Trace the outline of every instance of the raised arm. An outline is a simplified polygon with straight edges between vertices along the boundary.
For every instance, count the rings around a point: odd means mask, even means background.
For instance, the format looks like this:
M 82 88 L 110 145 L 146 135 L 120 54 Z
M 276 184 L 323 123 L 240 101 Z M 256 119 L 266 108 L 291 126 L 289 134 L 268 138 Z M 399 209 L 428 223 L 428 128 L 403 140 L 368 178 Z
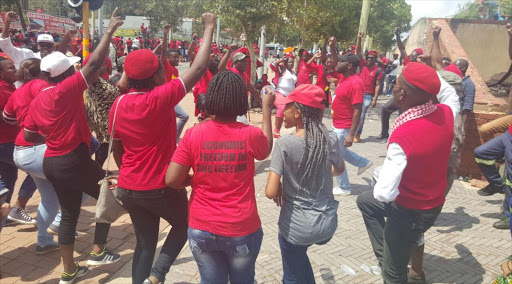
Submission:
M 123 20 L 119 17 L 115 16 L 118 8 L 116 8 L 113 13 L 108 27 L 98 46 L 91 56 L 88 62 L 82 69 L 82 73 L 88 84 L 96 82 L 99 77 L 99 71 L 104 65 L 105 59 L 108 54 L 108 51 L 111 39 L 117 28 L 123 24 Z
M 331 55 L 332 66 L 333 66 L 335 70 L 338 62 L 338 54 L 336 48 L 336 39 L 334 36 L 328 39 L 330 40 L 328 41 L 330 49 Z
M 406 56 L 407 58 L 407 54 L 405 48 L 401 40 L 400 34 L 401 32 L 399 27 L 396 27 L 395 30 L 395 34 L 396 38 L 397 48 L 399 49 L 400 53 L 400 61 L 405 60 Z
M 361 31 L 358 35 L 356 45 L 356 55 L 362 60 L 363 58 L 361 44 L 362 38 L 364 37 L 364 33 L 362 32 Z
M 18 16 L 15 12 L 11 11 L 5 14 L 5 19 L 4 26 L 2 32 L 1 38 L 5 39 L 9 38 L 9 34 L 10 26 L 11 22 L 17 19 L 18 17 Z
M 77 30 L 75 29 L 71 30 L 70 30 L 64 35 L 63 40 L 60 44 L 57 51 L 62 52 L 60 53 L 66 54 L 68 50 L 68 46 L 77 34 Z
M 166 63 L 165 62 L 167 59 L 168 38 L 168 35 L 171 28 L 171 25 L 169 24 L 167 24 L 162 27 L 163 32 L 163 36 L 161 46 L 161 54 L 160 59 L 162 63 Z
M 195 53 L 195 49 L 197 45 L 197 42 L 194 40 L 189 44 L 189 47 L 187 51 L 191 61 L 194 61 L 195 59 L 196 54 Z M 194 36 L 197 36 L 197 34 L 194 34 L 193 38 L 194 39 Z
M 36 57 L 35 53 L 31 50 L 23 48 L 18 48 L 13 46 L 9 36 L 9 31 L 11 22 L 18 19 L 18 15 L 15 12 L 11 11 L 6 13 L 4 26 L 2 32 L 2 37 L 0 40 L 0 49 L 8 56 L 9 56 L 16 66 L 17 68 L 23 60 Z
M 232 53 L 236 51 L 238 48 L 236 44 L 231 44 L 226 52 L 222 58 L 219 64 L 218 69 L 219 72 L 227 69 L 227 64 Z
M 326 39 L 325 38 L 324 43 L 321 53 L 321 63 L 322 65 L 325 61 L 327 53 L 327 49 L 328 39 Z
M 275 93 L 269 87 L 264 87 L 261 91 L 262 100 L 263 114 L 262 131 L 267 138 L 268 146 L 269 144 L 267 156 L 272 152 L 273 143 L 272 122 L 271 118 L 272 114 L 271 115 L 273 105 L 275 100 Z
M 307 63 L 308 66 L 312 64 L 315 60 L 322 57 L 322 54 L 320 53 L 316 53 Z
M 432 67 L 437 71 L 439 71 L 443 70 L 442 58 L 439 40 L 439 36 L 441 31 L 441 27 L 437 26 L 433 26 L 433 38 L 434 38 L 431 56 Z
M 194 61 L 190 67 L 181 77 L 181 78 L 185 85 L 187 91 L 192 89 L 195 84 L 199 81 L 204 74 L 205 74 L 209 64 L 211 50 L 211 46 L 214 28 L 216 23 L 216 16 L 211 13 L 205 13 L 202 15 L 204 27 L 203 41 L 196 56 Z

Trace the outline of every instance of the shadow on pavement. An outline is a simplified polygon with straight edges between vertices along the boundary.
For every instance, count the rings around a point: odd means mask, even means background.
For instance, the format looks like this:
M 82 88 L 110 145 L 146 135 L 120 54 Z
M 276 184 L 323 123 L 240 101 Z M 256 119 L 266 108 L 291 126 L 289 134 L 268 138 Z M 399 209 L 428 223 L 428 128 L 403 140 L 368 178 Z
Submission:
M 437 229 L 438 232 L 443 233 L 449 233 L 457 231 L 461 232 L 466 229 L 473 227 L 473 225 L 481 223 L 480 222 L 479 218 L 470 215 L 464 211 L 465 207 L 461 206 L 455 209 L 455 212 L 441 212 L 434 225 L 436 227 L 449 227 L 451 228 L 440 230 L 442 229 Z M 461 222 L 456 222 L 454 224 L 453 220 L 463 221 Z
M 334 279 L 334 276 L 331 269 L 329 268 L 321 268 L 320 271 L 323 282 L 324 281 L 323 283 L 329 284 L 333 284 L 336 283 Z

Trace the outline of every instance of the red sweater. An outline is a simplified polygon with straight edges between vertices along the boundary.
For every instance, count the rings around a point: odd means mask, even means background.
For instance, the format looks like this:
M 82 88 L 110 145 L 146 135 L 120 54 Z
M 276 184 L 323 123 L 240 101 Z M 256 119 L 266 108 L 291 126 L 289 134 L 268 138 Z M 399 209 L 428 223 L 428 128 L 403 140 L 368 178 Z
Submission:
M 403 173 L 399 186 L 399 194 L 394 201 L 406 208 L 423 210 L 435 208 L 444 204 L 445 200 L 444 192 L 447 185 L 447 171 L 452 142 L 454 137 L 454 124 L 453 115 L 451 110 L 447 105 L 438 104 L 438 109 L 431 114 L 427 116 L 409 121 L 401 125 L 394 131 L 389 139 L 389 144 L 394 143 L 398 143 L 403 150 L 407 158 L 407 165 Z

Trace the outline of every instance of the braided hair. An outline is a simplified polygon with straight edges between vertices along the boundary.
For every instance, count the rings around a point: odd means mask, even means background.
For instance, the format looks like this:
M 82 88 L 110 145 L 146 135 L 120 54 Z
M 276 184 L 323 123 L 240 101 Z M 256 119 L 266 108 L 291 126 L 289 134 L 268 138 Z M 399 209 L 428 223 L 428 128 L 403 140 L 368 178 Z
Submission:
M 239 75 L 230 71 L 222 71 L 213 77 L 207 88 L 205 107 L 209 114 L 223 117 L 236 116 L 240 116 L 246 114 L 248 110 L 247 88 L 244 79 Z
M 322 122 L 323 110 L 300 104 L 295 102 L 295 107 L 301 111 L 301 115 L 305 130 L 305 143 L 304 150 L 298 170 L 302 175 L 300 182 L 300 188 L 305 190 L 307 194 L 312 194 L 311 190 L 317 188 L 319 192 L 324 186 L 326 179 L 332 178 L 330 171 L 331 166 L 328 161 L 330 149 L 329 146 L 329 136 L 327 128 Z

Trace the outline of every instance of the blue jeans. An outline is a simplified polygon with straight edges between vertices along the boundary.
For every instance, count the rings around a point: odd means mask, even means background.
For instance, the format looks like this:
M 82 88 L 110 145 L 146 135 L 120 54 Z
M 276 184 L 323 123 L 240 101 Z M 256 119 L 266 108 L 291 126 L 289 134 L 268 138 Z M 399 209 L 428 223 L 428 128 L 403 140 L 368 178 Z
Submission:
M 0 189 L 6 188 L 10 191 L 8 196 L 6 200 L 7 203 L 10 203 L 14 190 L 15 185 L 18 175 L 18 169 L 13 161 L 14 143 L 6 143 L 4 144 L 0 144 Z M 31 198 L 33 194 L 37 188 L 35 183 L 33 179 L 30 175 L 27 175 L 20 188 L 18 196 L 27 199 Z M 1 222 L 0 227 L 0 232 L 5 224 L 7 218 L 4 218 Z
M 53 187 L 44 175 L 42 165 L 45 152 L 47 147 L 46 144 L 44 144 L 23 149 L 15 149 L 14 154 L 14 161 L 17 167 L 31 176 L 34 180 L 40 193 L 41 199 L 37 212 L 37 223 L 38 231 L 37 244 L 40 246 L 46 246 L 52 244 L 53 240 L 53 236 L 47 232 L 47 228 L 54 219 L 57 214 L 60 207 L 58 198 Z
M 285 284 L 314 284 L 315 282 L 314 274 L 312 268 L 307 252 L 308 246 L 295 245 L 289 242 L 280 235 L 282 234 L 278 234 L 278 239 L 281 251 L 283 267 L 283 277 L 282 282 Z M 320 245 L 326 244 L 330 239 L 317 244 Z
M 187 122 L 189 118 L 189 115 L 178 105 L 176 105 L 174 109 L 175 111 L 176 116 L 178 119 L 177 125 L 176 142 L 178 143 L 180 137 L 185 125 Z
M 212 283 L 228 283 L 228 279 L 232 284 L 243 283 L 253 283 L 255 274 L 255 263 L 260 250 L 263 237 L 263 232 L 261 228 L 255 232 L 246 236 L 238 237 L 226 237 L 213 234 L 209 232 L 195 229 L 189 227 L 188 232 L 188 236 L 190 248 L 198 266 L 201 277 L 201 283 L 205 284 Z
M 364 124 L 367 111 L 372 101 L 374 96 L 366 93 L 364 95 L 362 110 L 360 122 L 359 126 L 356 132 L 356 134 L 361 134 L 363 129 Z
M 336 133 L 339 143 L 341 151 L 343 156 L 344 162 L 347 162 L 356 167 L 361 167 L 366 166 L 369 161 L 366 158 L 362 157 L 348 149 L 344 147 L 344 142 L 346 137 L 349 133 L 350 129 L 336 129 L 333 125 L 332 130 Z M 336 177 L 337 182 L 339 187 L 347 190 L 351 189 L 351 186 L 349 180 L 347 171 L 345 166 L 345 170 L 342 175 Z
M 387 95 L 392 93 L 392 90 L 390 85 L 392 81 L 396 79 L 397 76 L 395 75 L 388 75 L 386 83 L 386 89 L 384 93 L 385 94 Z

